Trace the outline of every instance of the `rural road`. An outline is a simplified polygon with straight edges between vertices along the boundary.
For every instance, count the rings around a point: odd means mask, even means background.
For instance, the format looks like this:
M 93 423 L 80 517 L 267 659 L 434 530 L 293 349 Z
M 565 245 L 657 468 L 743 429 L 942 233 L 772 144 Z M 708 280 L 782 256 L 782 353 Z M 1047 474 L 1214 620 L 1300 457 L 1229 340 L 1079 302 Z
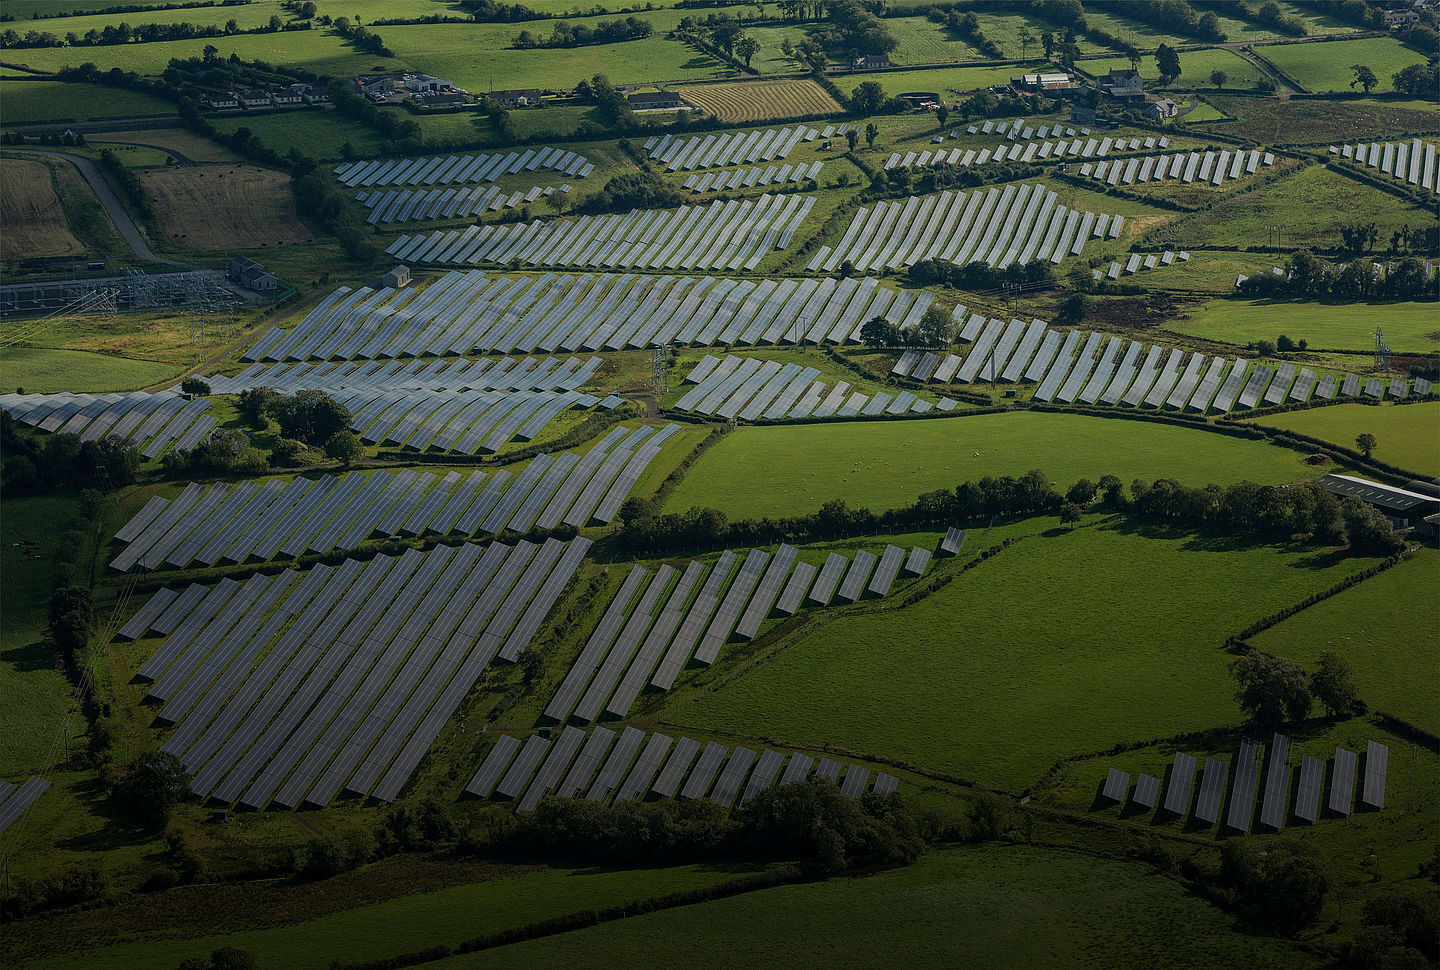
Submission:
M 173 158 L 178 165 L 192 166 L 198 163 L 176 149 L 170 147 L 136 142 L 112 141 L 91 138 L 86 143 L 93 145 L 112 145 L 147 148 L 166 154 Z
M 186 269 L 190 268 L 188 264 L 157 256 L 151 249 L 136 225 L 93 162 L 85 158 L 67 153 L 36 149 L 6 149 L 10 153 L 44 156 L 68 161 L 79 171 L 136 257 L 144 260 Z

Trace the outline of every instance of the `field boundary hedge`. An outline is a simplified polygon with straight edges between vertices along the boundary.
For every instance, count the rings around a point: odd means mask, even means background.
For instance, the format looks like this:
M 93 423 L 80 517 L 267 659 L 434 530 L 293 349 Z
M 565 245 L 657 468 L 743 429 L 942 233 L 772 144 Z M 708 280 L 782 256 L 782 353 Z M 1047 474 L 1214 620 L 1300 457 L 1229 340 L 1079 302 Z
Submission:
M 1250 638 L 1275 626 L 1292 616 L 1332 597 L 1390 568 L 1411 557 L 1412 551 L 1408 548 L 1401 552 L 1381 560 L 1340 580 L 1328 587 L 1302 600 L 1280 609 L 1252 623 L 1237 634 L 1227 638 L 1225 642 L 1226 649 L 1233 653 L 1243 653 L 1257 649 L 1248 642 Z

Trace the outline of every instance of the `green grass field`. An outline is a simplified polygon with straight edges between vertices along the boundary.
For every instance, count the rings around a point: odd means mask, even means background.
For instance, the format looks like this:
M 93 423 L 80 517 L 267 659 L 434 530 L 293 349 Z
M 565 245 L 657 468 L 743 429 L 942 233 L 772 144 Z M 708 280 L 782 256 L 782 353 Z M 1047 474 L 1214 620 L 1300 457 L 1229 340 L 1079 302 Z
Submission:
M 1267 484 L 1298 480 L 1316 474 L 1293 452 L 1262 443 L 1170 426 L 1083 416 L 1035 412 L 991 414 L 911 422 L 855 423 L 742 428 L 725 438 L 695 464 L 665 505 L 672 512 L 696 506 L 715 506 L 734 518 L 805 514 L 833 499 L 844 499 L 853 507 L 890 508 L 909 504 L 922 493 L 991 475 L 1019 475 L 1039 467 L 1064 490 L 1078 478 L 1116 474 L 1123 482 L 1165 475 L 1192 485 L 1249 479 Z
M 360 156 L 378 154 L 383 144 L 383 139 L 374 129 L 329 111 L 304 111 L 261 115 L 232 115 L 215 117 L 212 122 L 221 133 L 230 134 L 242 127 L 247 128 L 268 147 L 285 154 L 292 146 L 321 161 L 339 161 L 342 147 L 347 141 Z
M 143 388 L 163 381 L 177 373 L 175 366 L 159 362 L 110 356 L 82 351 L 41 348 L 10 348 L 0 354 L 0 387 L 9 392 L 22 385 L 27 393 L 51 393 L 65 391 L 88 393 L 102 393 Z
M 899 43 L 898 48 L 890 55 L 894 63 L 910 64 L 981 60 L 985 59 L 983 54 L 953 31 L 924 17 L 896 17 L 885 20 L 886 27 Z
M 253 953 L 262 967 L 323 970 L 335 961 L 354 962 L 376 959 L 441 943 L 455 945 L 466 939 L 566 913 L 715 884 L 765 867 L 739 864 L 732 866 L 695 865 L 648 869 L 535 869 L 432 892 L 417 893 L 285 925 L 201 937 L 179 938 L 176 933 L 136 932 L 118 929 L 104 947 L 49 955 L 44 963 L 51 967 L 104 968 L 169 967 L 192 955 L 205 955 L 222 946 L 235 946 Z
M 1016 968 L 1044 966 L 1117 969 L 1155 967 L 1155 954 L 1163 949 L 1167 967 L 1318 967 L 1318 959 L 1283 942 L 1233 931 L 1233 918 L 1138 865 L 1030 847 L 989 845 L 937 849 L 913 866 L 872 875 L 774 888 L 694 907 L 679 908 L 475 954 L 451 958 L 432 965 L 437 970 L 530 967 L 605 968 L 779 966 L 805 968 L 885 965 L 901 954 L 907 966 Z
M 1334 101 L 1287 101 L 1226 95 L 1207 90 L 1206 97 L 1234 121 L 1214 125 L 1214 131 L 1234 137 L 1250 139 L 1262 144 L 1324 144 L 1361 138 L 1388 137 L 1395 131 L 1425 132 L 1440 129 L 1440 119 L 1432 106 L 1422 102 L 1384 102 L 1376 100 Z
M 1239 345 L 1284 334 L 1295 340 L 1306 339 L 1311 350 L 1329 349 L 1363 351 L 1374 350 L 1374 329 L 1380 327 L 1388 344 L 1397 352 L 1433 353 L 1440 348 L 1440 327 L 1433 318 L 1434 304 L 1412 302 L 1339 304 L 1226 299 L 1206 303 L 1166 323 L 1167 328 L 1178 332 Z M 1362 359 L 1350 362 L 1349 367 L 1364 371 L 1369 361 Z M 1269 265 L 1278 264 L 1272 257 Z
M 887 94 L 892 96 L 907 91 L 933 91 L 945 94 L 948 100 L 952 93 L 964 93 L 995 84 L 1008 83 L 1011 77 L 1034 69 L 1033 64 L 989 67 L 941 68 L 906 71 L 887 71 L 852 73 L 833 75 L 832 80 L 847 96 L 864 81 L 875 81 L 881 84 Z M 890 122 L 886 119 L 877 123 L 882 126 Z
M 1433 673 L 1440 660 L 1440 628 L 1414 611 L 1434 602 L 1440 590 L 1440 551 L 1422 548 L 1413 558 L 1297 614 L 1251 639 L 1255 647 L 1313 668 L 1323 650 L 1337 653 L 1350 663 L 1361 698 L 1372 708 L 1392 713 L 1432 733 L 1440 732 L 1440 711 L 1435 702 Z
M 1234 87 L 1250 87 L 1261 72 L 1257 68 L 1234 52 L 1224 49 L 1206 49 L 1180 52 L 1181 75 L 1178 83 L 1187 88 L 1213 88 L 1209 76 L 1216 70 L 1223 70 L 1228 76 L 1227 84 Z M 1092 75 L 1102 76 L 1114 69 L 1129 69 L 1130 60 L 1124 56 L 1079 60 L 1076 67 Z M 1159 72 L 1153 55 L 1146 55 L 1141 59 L 1140 73 L 1149 85 L 1159 78 Z
M 1274 238 L 1268 227 L 1284 226 L 1283 244 L 1288 247 L 1338 248 L 1342 243 L 1339 225 L 1351 222 L 1376 222 L 1382 244 L 1387 246 L 1393 230 L 1426 224 L 1427 214 L 1417 206 L 1320 165 L 1310 165 L 1265 186 L 1181 218 L 1154 232 L 1153 243 L 1173 243 L 1177 248 L 1262 246 Z
M 1392 75 L 1408 65 L 1425 62 L 1424 55 L 1391 38 L 1364 38 L 1315 44 L 1277 45 L 1258 48 L 1257 53 L 1312 92 L 1338 91 L 1343 92 L 1363 90 L 1358 86 L 1350 86 L 1354 76 L 1352 65 L 1361 64 L 1368 65 L 1380 81 L 1373 90 L 1377 92 L 1393 91 Z
M 64 753 L 60 743 L 68 732 L 66 709 L 69 687 L 46 633 L 48 603 L 54 584 L 56 544 L 77 509 L 74 493 L 49 496 L 6 499 L 0 511 L 0 570 L 4 577 L 4 595 L 0 599 L 0 695 L 0 776 L 11 782 L 48 767 Z M 30 539 L 39 543 L 36 553 L 15 543 Z
M 177 108 L 171 103 L 144 93 L 100 85 L 36 80 L 7 80 L 0 84 L 0 101 L 5 125 L 41 121 L 78 121 L 124 117 L 174 114 Z
M 888 756 L 1015 792 L 1033 783 L 1055 759 L 1107 748 L 1119 741 L 1137 741 L 1238 722 L 1223 640 L 1245 624 L 1330 585 L 1370 560 L 1336 559 L 1314 548 L 1285 548 L 1226 538 L 1130 531 L 1105 524 L 1070 532 L 1047 516 L 1014 525 L 1033 534 L 905 611 L 843 615 L 724 687 L 679 691 L 660 715 L 668 724 L 747 736 L 762 735 L 802 747 L 826 743 L 856 752 Z M 974 528 L 966 559 L 993 542 Z
M 1378 443 L 1374 453 L 1375 458 L 1428 478 L 1440 477 L 1440 401 L 1399 406 L 1373 406 L 1349 404 L 1278 414 L 1255 419 L 1256 423 L 1292 430 L 1354 450 L 1356 435 L 1368 432 L 1375 436 Z

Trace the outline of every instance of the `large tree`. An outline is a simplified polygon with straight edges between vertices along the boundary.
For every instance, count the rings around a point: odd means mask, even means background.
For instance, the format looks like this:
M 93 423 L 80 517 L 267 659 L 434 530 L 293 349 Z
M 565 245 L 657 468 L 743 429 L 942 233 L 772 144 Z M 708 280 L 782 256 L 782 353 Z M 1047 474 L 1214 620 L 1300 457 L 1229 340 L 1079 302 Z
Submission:
M 1348 662 L 1340 656 L 1330 651 L 1322 651 L 1317 668 L 1310 678 L 1310 689 L 1313 696 L 1333 715 L 1349 713 L 1359 695 L 1353 679 L 1353 672 Z
M 1287 660 L 1257 651 L 1252 651 L 1237 658 L 1229 667 L 1238 685 L 1235 697 L 1243 712 L 1260 727 L 1272 729 L 1287 721 L 1302 721 L 1309 713 L 1312 701 L 1307 676 L 1299 666 Z
M 1178 52 L 1174 47 L 1161 43 L 1156 50 L 1156 62 L 1161 82 L 1168 84 L 1181 75 L 1181 67 Z

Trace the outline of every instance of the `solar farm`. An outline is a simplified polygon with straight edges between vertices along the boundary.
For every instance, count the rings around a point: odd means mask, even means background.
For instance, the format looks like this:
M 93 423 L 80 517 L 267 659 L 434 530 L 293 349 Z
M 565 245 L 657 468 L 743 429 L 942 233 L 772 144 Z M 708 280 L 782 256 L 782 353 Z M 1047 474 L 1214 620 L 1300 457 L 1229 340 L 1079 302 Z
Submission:
M 0 202 L 0 864 L 0 964 L 22 968 L 871 967 L 900 957 L 922 967 L 1435 967 L 1440 776 L 1440 214 L 1440 12 L 1427 2 L 978 3 L 926 10 L 863 4 L 603 7 L 359 0 L 353 8 L 256 0 L 87 10 L 55 2 L 1 25 L 5 185 Z

